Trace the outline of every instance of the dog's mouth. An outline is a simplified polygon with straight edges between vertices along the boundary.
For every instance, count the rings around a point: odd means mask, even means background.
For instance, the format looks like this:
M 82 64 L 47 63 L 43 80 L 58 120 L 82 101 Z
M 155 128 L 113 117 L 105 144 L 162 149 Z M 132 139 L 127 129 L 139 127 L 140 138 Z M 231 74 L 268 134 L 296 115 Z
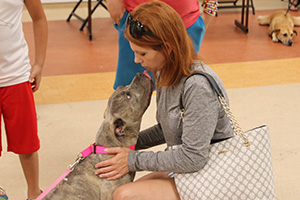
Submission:
M 142 73 L 147 77 L 148 77 L 149 80 L 151 80 L 151 78 L 148 72 L 148 70 L 146 70 Z
M 293 41 L 292 40 L 284 41 L 279 40 L 280 42 L 287 46 L 292 46 L 293 45 Z

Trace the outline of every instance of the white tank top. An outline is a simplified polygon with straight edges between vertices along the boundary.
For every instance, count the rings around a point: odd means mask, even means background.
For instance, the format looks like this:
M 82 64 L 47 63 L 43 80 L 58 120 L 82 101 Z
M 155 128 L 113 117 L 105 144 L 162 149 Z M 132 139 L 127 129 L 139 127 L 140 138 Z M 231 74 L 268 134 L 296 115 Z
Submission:
M 3 87 L 17 84 L 28 81 L 31 67 L 29 58 L 28 53 L 28 46 L 25 40 L 23 31 L 22 26 L 22 17 L 24 2 L 23 0 L 0 0 L 0 87 Z

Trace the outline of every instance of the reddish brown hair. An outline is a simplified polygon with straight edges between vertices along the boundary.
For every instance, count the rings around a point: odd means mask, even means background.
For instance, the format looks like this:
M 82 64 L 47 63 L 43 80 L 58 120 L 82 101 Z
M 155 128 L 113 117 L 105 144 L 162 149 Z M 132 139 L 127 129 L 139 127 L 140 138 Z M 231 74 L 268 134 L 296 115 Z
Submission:
M 188 35 L 183 22 L 178 13 L 171 7 L 165 3 L 160 1 L 151 1 L 139 5 L 132 11 L 131 15 L 133 19 L 137 20 L 143 24 L 145 29 L 154 33 L 156 37 L 151 36 L 144 34 L 141 38 L 137 39 L 132 37 L 129 31 L 129 27 L 126 27 L 125 32 L 125 36 L 128 40 L 136 45 L 146 48 L 151 48 L 162 53 L 166 59 L 166 65 L 160 70 L 159 79 L 158 81 L 154 71 L 154 75 L 157 81 L 157 87 L 166 86 L 173 86 L 179 83 L 183 76 L 187 76 L 191 74 L 190 66 L 197 57 L 191 40 Z

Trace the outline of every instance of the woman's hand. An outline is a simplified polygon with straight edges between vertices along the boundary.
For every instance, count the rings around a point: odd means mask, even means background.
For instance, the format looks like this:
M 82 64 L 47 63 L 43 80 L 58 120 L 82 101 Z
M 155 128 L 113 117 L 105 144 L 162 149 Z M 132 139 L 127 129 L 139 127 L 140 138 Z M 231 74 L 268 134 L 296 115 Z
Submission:
M 96 175 L 99 175 L 100 178 L 107 178 L 107 180 L 114 180 L 118 179 L 129 172 L 128 163 L 128 155 L 131 149 L 127 148 L 115 147 L 117 148 L 108 148 L 104 150 L 109 154 L 116 154 L 113 158 L 97 163 L 94 167 L 98 169 L 95 172 Z

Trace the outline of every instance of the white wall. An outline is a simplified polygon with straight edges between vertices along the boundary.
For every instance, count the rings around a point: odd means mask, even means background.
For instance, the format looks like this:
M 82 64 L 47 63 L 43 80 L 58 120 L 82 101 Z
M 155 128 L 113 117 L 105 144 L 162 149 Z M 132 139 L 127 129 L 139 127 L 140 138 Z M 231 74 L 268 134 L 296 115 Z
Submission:
M 78 0 L 41 0 L 42 3 L 59 3 L 74 2 L 78 2 Z M 88 0 L 84 0 L 82 1 L 86 1 Z M 91 0 L 94 1 L 96 0 Z
M 74 0 L 41 0 L 42 3 L 58 3 L 73 2 L 77 2 Z

